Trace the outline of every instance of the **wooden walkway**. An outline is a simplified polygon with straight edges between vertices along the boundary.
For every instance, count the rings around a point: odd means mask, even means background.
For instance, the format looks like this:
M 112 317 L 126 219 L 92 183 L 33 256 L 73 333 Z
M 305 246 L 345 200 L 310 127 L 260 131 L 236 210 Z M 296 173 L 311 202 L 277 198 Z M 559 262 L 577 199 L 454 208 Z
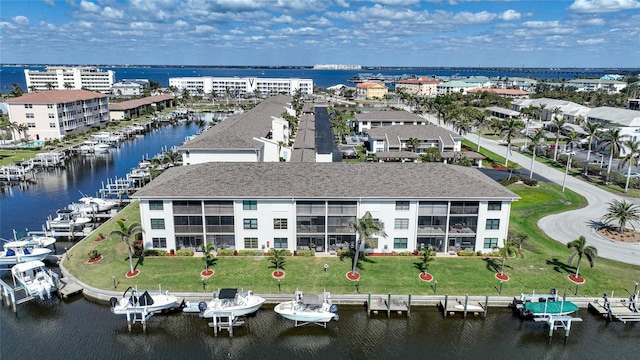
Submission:
M 591 312 L 596 314 L 611 321 L 617 320 L 626 324 L 628 322 L 640 322 L 640 312 L 637 308 L 635 303 L 628 301 L 622 301 L 610 302 L 606 298 L 602 301 L 589 302 L 588 307 Z
M 445 295 L 444 302 L 440 302 L 438 306 L 443 313 L 443 317 L 447 317 L 449 315 L 462 314 L 465 319 L 469 313 L 470 313 L 476 316 L 480 315 L 484 318 L 487 314 L 488 302 L 488 296 L 485 296 L 484 300 L 484 304 L 480 301 L 476 299 L 470 299 L 467 294 L 463 299 L 451 298 Z

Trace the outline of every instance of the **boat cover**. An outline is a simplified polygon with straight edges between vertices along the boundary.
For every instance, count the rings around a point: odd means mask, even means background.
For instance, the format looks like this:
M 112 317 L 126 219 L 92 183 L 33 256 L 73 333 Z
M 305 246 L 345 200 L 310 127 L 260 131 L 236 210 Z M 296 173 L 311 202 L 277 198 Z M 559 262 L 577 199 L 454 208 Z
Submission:
M 568 301 L 549 301 L 547 302 L 528 302 L 524 303 L 524 309 L 534 314 L 564 314 L 571 313 L 576 311 L 580 308 L 573 303 Z
M 218 296 L 219 299 L 234 299 L 237 293 L 238 292 L 236 288 L 224 288 L 220 290 Z
M 313 294 L 307 294 L 303 296 L 303 303 L 306 305 L 320 305 L 324 302 L 322 296 Z

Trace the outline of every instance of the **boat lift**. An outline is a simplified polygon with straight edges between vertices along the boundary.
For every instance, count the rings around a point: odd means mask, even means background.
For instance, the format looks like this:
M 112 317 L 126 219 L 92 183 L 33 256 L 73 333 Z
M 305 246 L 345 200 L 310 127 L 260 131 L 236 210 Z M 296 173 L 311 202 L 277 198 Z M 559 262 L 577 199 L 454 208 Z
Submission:
M 579 322 L 583 321 L 582 318 L 579 318 L 566 315 L 555 315 L 547 314 L 547 315 L 539 317 L 534 318 L 534 321 L 539 322 L 545 322 L 549 327 L 548 340 L 550 344 L 554 331 L 561 328 L 565 330 L 565 334 L 564 341 L 566 343 L 570 333 L 571 327 L 572 322 Z
M 26 289 L 16 283 L 14 277 L 14 285 L 12 286 L 0 279 L 0 303 L 2 303 L 1 298 L 4 298 L 4 302 L 7 306 L 11 306 L 14 313 L 17 312 L 17 305 L 36 299 L 36 297 L 28 295 Z M 49 274 L 53 277 L 56 287 L 56 291 L 60 298 L 60 280 L 58 275 L 52 271 L 48 270 Z

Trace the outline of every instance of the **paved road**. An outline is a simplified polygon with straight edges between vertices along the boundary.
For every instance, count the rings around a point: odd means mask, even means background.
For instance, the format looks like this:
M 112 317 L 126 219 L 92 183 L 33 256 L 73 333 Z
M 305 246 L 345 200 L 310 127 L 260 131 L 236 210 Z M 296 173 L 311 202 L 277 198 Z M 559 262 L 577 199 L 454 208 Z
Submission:
M 588 201 L 587 207 L 576 210 L 548 216 L 539 220 L 538 225 L 545 233 L 555 240 L 564 244 L 584 234 L 588 244 L 597 248 L 599 256 L 634 265 L 640 265 L 640 243 L 625 243 L 617 242 L 604 238 L 597 233 L 594 225 L 601 223 L 601 218 L 606 212 L 607 204 L 614 199 L 622 201 L 622 197 L 614 195 L 580 179 L 567 176 L 566 181 L 566 187 L 585 197 Z M 534 165 L 534 173 L 562 186 L 565 173 L 537 162 Z M 531 159 L 516 152 L 512 152 L 509 156 L 509 161 L 514 161 L 522 167 L 522 173 L 528 175 L 531 167 Z M 493 140 L 481 138 L 481 146 L 504 157 L 506 156 L 506 146 Z M 477 135 L 468 133 L 465 137 L 470 141 L 477 142 Z M 437 125 L 437 119 L 429 115 L 428 120 Z

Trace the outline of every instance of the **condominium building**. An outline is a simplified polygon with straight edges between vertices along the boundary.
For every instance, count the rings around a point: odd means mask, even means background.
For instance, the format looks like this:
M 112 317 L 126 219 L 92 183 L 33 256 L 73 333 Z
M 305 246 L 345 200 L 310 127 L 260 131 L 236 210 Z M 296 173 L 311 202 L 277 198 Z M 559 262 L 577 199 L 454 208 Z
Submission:
M 426 119 L 418 115 L 405 111 L 394 110 L 390 111 L 374 111 L 366 113 L 359 113 L 355 114 L 355 121 L 358 132 L 365 132 L 369 129 L 380 127 L 398 125 L 424 125 L 428 123 Z
M 437 94 L 437 85 L 442 82 L 439 80 L 423 77 L 416 79 L 406 79 L 396 82 L 396 89 L 403 91 L 416 96 L 435 97 Z
M 27 88 L 29 92 L 35 91 L 52 90 L 56 89 L 60 90 L 65 89 L 82 89 L 106 93 L 110 92 L 112 86 L 115 82 L 115 72 L 111 70 L 103 71 L 95 67 L 67 67 L 49 66 L 44 71 L 24 69 Z
M 229 77 L 214 77 L 206 76 L 204 77 L 182 77 L 169 79 L 169 85 L 174 87 L 181 91 L 186 90 L 192 94 L 212 94 L 216 96 L 232 96 L 236 97 L 243 96 L 247 94 L 253 94 L 261 96 L 270 96 L 280 94 L 294 95 L 298 90 L 303 94 L 313 94 L 313 79 L 285 78 Z
M 211 243 L 218 249 L 258 249 L 266 252 L 270 249 L 306 250 L 311 249 L 319 253 L 334 253 L 339 249 L 347 249 L 355 245 L 356 233 L 349 226 L 349 222 L 368 213 L 383 223 L 388 237 L 376 236 L 372 240 L 369 252 L 380 253 L 411 251 L 429 245 L 439 252 L 452 252 L 462 249 L 487 252 L 501 246 L 507 237 L 511 204 L 519 197 L 475 168 L 435 163 L 265 163 L 221 163 L 217 162 L 170 168 L 132 196 L 140 201 L 141 223 L 144 229 L 144 247 L 164 250 L 197 249 L 203 243 Z
M 110 120 L 108 98 L 105 94 L 82 90 L 52 90 L 41 92 L 29 93 L 19 97 L 7 99 L 10 122 L 26 123 L 28 130 L 27 135 L 30 140 L 43 140 L 58 139 L 68 134 L 81 132 L 96 127 L 104 127 Z

